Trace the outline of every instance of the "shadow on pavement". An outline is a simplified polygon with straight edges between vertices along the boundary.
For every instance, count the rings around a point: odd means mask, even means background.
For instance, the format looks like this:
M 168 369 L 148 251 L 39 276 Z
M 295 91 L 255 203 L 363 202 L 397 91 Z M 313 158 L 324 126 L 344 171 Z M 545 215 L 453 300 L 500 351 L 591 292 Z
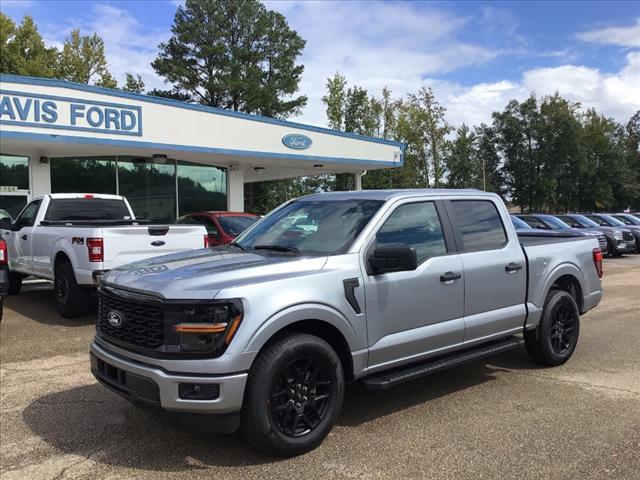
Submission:
M 60 325 L 69 327 L 94 324 L 97 313 L 97 301 L 93 292 L 91 294 L 91 299 L 89 308 L 86 315 L 76 319 L 65 319 L 60 316 L 56 309 L 53 288 L 52 284 L 47 282 L 24 285 L 19 294 L 6 297 L 4 306 L 23 316 L 27 317 L 41 324 L 54 325 Z
M 240 435 L 215 435 L 195 431 L 182 427 L 134 406 L 98 384 L 93 384 L 43 396 L 31 403 L 23 413 L 23 418 L 32 431 L 45 441 L 63 452 L 77 454 L 105 464 L 149 470 L 179 471 L 218 466 L 237 466 L 270 463 L 278 460 L 260 454 L 242 440 Z M 338 426 L 357 427 L 365 423 L 438 398 L 493 380 L 495 371 L 485 363 L 477 363 L 443 372 L 384 391 L 368 391 L 359 383 L 348 386 L 342 413 L 339 418 Z M 511 366 L 521 361 L 516 357 L 510 360 L 507 353 L 496 359 L 495 365 Z

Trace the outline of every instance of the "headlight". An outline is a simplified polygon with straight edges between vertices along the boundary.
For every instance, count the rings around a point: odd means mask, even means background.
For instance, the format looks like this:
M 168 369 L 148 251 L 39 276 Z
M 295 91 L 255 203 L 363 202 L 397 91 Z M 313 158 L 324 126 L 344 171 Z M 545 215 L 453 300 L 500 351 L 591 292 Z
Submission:
M 238 299 L 217 301 L 210 303 L 197 304 L 185 306 L 180 313 L 180 323 L 173 325 L 173 331 L 180 335 L 180 350 L 184 352 L 222 354 L 234 337 L 243 318 L 242 302 Z
M 613 234 L 614 238 L 618 240 L 622 240 L 623 238 L 622 232 L 618 231 L 615 231 Z

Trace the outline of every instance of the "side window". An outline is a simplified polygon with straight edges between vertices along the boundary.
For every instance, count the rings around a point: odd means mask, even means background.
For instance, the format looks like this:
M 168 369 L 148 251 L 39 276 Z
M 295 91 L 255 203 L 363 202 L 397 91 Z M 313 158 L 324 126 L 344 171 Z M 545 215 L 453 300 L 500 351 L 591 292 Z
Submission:
M 481 200 L 453 200 L 451 204 L 453 211 L 453 215 L 461 233 L 465 251 L 477 251 L 497 249 L 503 247 L 507 240 L 503 224 L 498 211 L 493 202 Z
M 33 226 L 42 200 L 36 200 L 25 207 L 21 213 L 16 220 L 15 224 L 19 228 Z
M 211 235 L 218 236 L 219 234 L 218 228 L 217 228 L 215 224 L 210 218 L 206 217 L 198 217 L 199 223 L 205 226 L 206 229 L 208 234 Z
M 408 246 L 416 249 L 418 264 L 431 257 L 447 254 L 444 237 L 439 217 L 434 202 L 422 202 L 401 205 L 394 210 L 376 234 L 376 247 Z
M 575 220 L 571 217 L 562 216 L 558 216 L 558 218 L 566 223 L 573 228 L 582 228 L 582 226 Z

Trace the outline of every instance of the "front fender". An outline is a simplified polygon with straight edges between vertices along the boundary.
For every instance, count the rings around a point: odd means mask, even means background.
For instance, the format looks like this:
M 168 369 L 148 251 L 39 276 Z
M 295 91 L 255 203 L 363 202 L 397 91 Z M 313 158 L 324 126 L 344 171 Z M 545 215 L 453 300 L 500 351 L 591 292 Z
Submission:
M 255 331 L 245 344 L 244 350 L 251 351 L 259 351 L 267 342 L 271 338 L 278 332 L 288 326 L 297 322 L 305 320 L 316 320 L 327 323 L 336 328 L 344 337 L 349 347 L 350 351 L 354 351 L 358 345 L 365 342 L 366 338 L 358 334 L 348 320 L 341 312 L 334 308 L 327 305 L 316 303 L 305 303 L 291 306 L 284 309 L 276 313 L 264 321 Z

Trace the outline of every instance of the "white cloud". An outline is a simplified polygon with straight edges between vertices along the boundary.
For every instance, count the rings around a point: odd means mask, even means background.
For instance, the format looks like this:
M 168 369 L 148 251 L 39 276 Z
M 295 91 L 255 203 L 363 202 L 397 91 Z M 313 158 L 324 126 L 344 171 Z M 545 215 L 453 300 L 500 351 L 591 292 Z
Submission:
M 141 75 L 148 91 L 154 88 L 166 88 L 162 80 L 158 78 L 150 64 L 156 57 L 158 53 L 158 45 L 169 38 L 171 32 L 152 28 L 142 24 L 127 11 L 110 5 L 97 3 L 93 7 L 91 13 L 88 17 L 79 19 L 75 18 L 69 18 L 67 26 L 43 24 L 42 29 L 43 37 L 48 45 L 61 48 L 64 40 L 74 28 L 80 28 L 82 35 L 90 35 L 95 32 L 104 40 L 106 57 L 109 64 L 109 69 L 120 84 L 124 83 L 125 72 L 137 73 Z
M 583 41 L 588 42 L 634 48 L 640 47 L 640 18 L 636 18 L 635 24 L 624 27 L 609 27 L 580 32 L 575 37 Z
M 626 57 L 627 63 L 618 73 L 606 74 L 594 69 L 583 66 L 567 65 L 551 68 L 537 68 L 526 71 L 518 82 L 501 81 L 494 83 L 481 83 L 468 87 L 453 83 L 433 80 L 425 82 L 433 87 L 440 102 L 447 107 L 447 119 L 454 125 L 458 126 L 462 124 L 476 125 L 482 122 L 491 123 L 491 112 L 502 110 L 511 99 L 522 101 L 533 91 L 539 96 L 552 94 L 558 91 L 561 96 L 575 102 L 581 102 L 583 109 L 592 108 L 623 123 L 627 122 L 634 112 L 640 109 L 640 52 L 629 52 Z
M 378 92 L 386 85 L 398 96 L 417 90 L 426 76 L 450 72 L 461 67 L 481 64 L 491 60 L 502 52 L 496 50 L 460 41 L 457 37 L 461 30 L 471 22 L 470 18 L 457 16 L 445 10 L 434 9 L 423 3 L 339 2 L 305 2 L 267 2 L 267 7 L 279 11 L 285 15 L 289 23 L 307 42 L 301 61 L 305 66 L 299 90 L 309 97 L 308 106 L 304 109 L 302 120 L 308 123 L 326 125 L 324 109 L 321 99 L 325 92 L 325 81 L 337 71 L 346 76 L 349 83 L 361 86 L 373 92 Z

